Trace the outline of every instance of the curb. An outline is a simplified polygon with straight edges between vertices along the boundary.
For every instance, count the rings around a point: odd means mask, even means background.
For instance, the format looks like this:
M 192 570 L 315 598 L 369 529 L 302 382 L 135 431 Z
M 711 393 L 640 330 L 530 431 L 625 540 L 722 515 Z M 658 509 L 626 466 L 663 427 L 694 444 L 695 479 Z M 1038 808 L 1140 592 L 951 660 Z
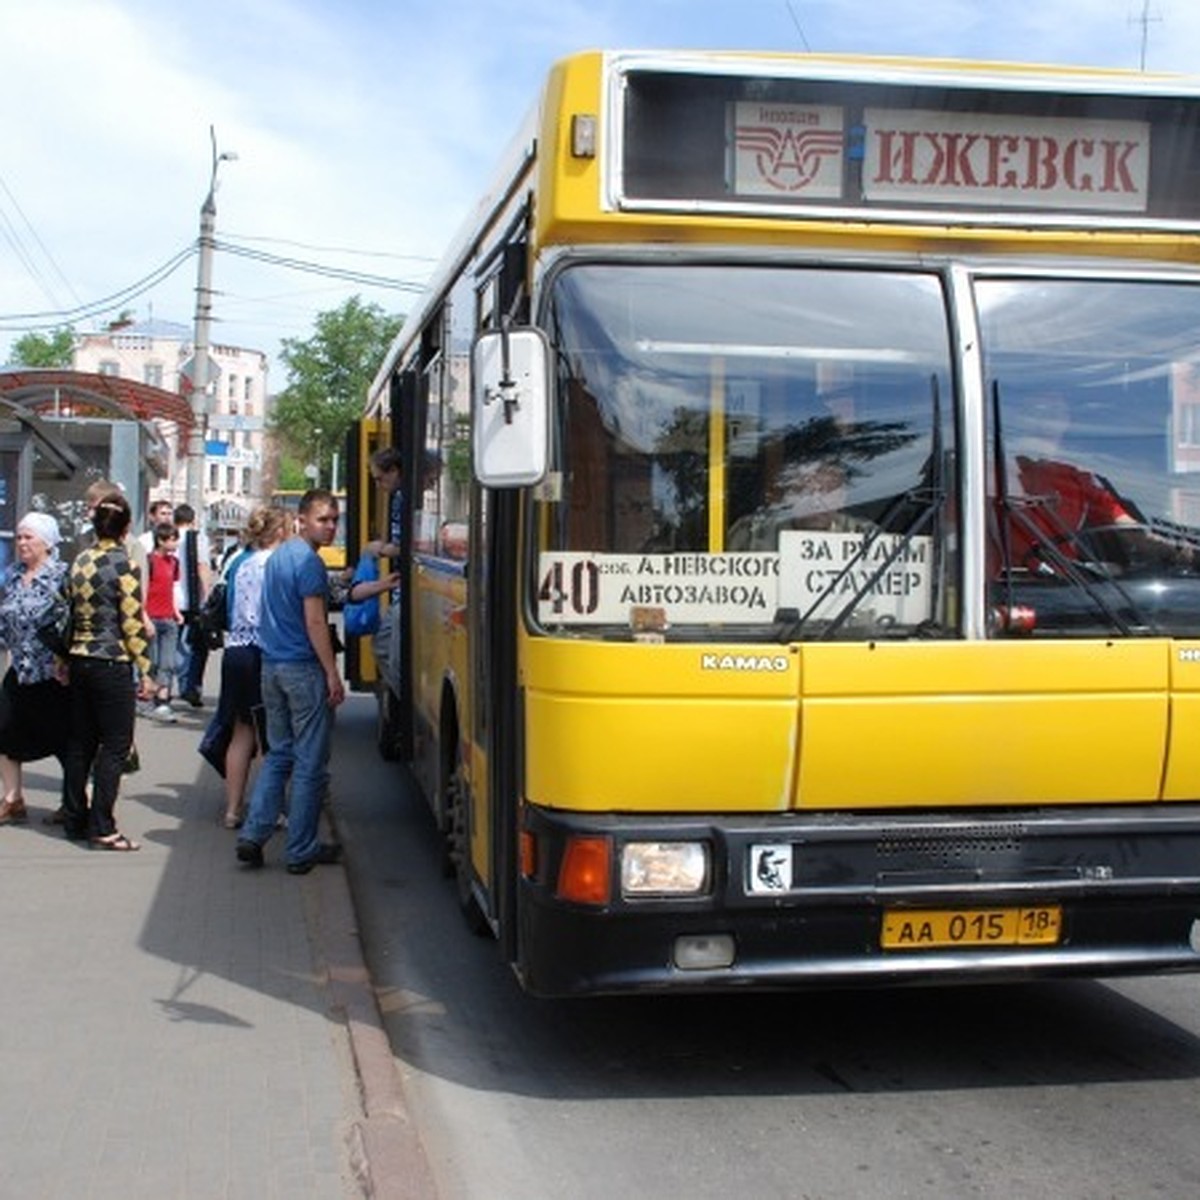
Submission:
M 312 877 L 320 889 L 315 939 L 318 956 L 326 970 L 332 1010 L 345 1020 L 360 1092 L 363 1120 L 356 1122 L 347 1135 L 351 1166 L 362 1195 L 373 1200 L 436 1200 L 437 1194 L 429 1164 L 407 1106 L 403 1087 L 364 960 L 345 866 L 318 872 Z

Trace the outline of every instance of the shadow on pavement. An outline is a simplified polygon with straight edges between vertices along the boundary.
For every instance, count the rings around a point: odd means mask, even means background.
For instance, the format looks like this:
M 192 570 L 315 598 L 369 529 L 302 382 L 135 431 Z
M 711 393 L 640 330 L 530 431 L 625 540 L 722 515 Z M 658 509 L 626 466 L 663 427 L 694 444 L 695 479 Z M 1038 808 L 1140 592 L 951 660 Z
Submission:
M 458 914 L 454 890 L 440 875 L 437 837 L 427 808 L 402 766 L 372 763 L 374 728 L 370 705 L 349 705 L 336 748 L 343 778 L 353 762 L 363 786 L 338 789 L 336 812 L 351 864 L 351 879 L 369 964 L 395 1054 L 418 1070 L 471 1088 L 551 1098 L 790 1094 L 1073 1085 L 1105 1081 L 1188 1080 L 1200 1077 L 1200 1041 L 1191 976 L 1107 983 L 1079 981 L 919 989 L 604 998 L 555 1002 L 525 996 L 491 942 L 471 936 Z

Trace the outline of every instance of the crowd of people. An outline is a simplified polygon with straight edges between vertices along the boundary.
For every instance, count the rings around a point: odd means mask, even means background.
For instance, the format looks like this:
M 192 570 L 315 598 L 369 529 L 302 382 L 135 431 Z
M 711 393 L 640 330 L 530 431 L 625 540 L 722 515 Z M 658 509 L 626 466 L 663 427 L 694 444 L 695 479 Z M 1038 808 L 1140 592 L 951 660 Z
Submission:
M 49 512 L 29 512 L 17 523 L 15 560 L 0 586 L 0 647 L 8 651 L 9 667 L 0 687 L 0 826 L 29 820 L 22 788 L 22 764 L 56 756 L 64 770 L 61 805 L 46 821 L 61 826 L 66 837 L 103 851 L 132 852 L 141 847 L 115 823 L 121 776 L 134 768 L 136 716 L 174 723 L 173 698 L 202 708 L 202 680 L 211 643 L 211 616 L 204 604 L 211 590 L 223 599 L 223 652 L 217 708 L 197 748 L 224 777 L 223 825 L 237 831 L 236 860 L 250 868 L 263 865 L 265 846 L 277 829 L 286 828 L 286 870 L 297 875 L 339 859 L 339 846 L 319 840 L 319 813 L 327 792 L 333 712 L 346 696 L 328 623 L 332 583 L 318 552 L 333 541 L 340 515 L 336 496 L 320 488 L 305 493 L 295 520 L 282 508 L 255 509 L 241 540 L 214 570 L 192 508 L 157 500 L 149 508 L 147 530 L 137 539 L 130 535 L 131 507 L 119 487 L 100 480 L 85 493 L 91 537 L 69 565 L 59 557 L 60 525 Z M 332 580 L 338 599 L 360 601 L 396 587 L 399 577 L 393 571 L 368 581 Z M 255 756 L 262 762 L 252 788 L 248 785 Z

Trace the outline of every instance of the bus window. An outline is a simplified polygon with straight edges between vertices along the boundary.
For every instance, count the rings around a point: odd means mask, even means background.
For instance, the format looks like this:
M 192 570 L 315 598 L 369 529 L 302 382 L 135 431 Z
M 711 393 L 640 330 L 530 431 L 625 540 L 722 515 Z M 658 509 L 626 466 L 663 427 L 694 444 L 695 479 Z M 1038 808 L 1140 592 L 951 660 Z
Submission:
M 346 492 L 340 491 L 334 494 L 339 505 L 340 517 L 334 541 L 330 546 L 320 548 L 320 555 L 328 570 L 336 572 L 345 570 L 347 565 L 346 554 Z M 291 514 L 293 526 L 303 491 L 296 489 L 282 489 L 271 493 L 270 505 L 281 508 Z M 289 536 L 293 528 L 289 525 Z
M 667 613 L 669 624 L 770 624 L 779 609 L 794 608 L 817 637 L 873 625 L 880 616 L 904 626 L 948 624 L 947 583 L 956 569 L 950 535 L 953 444 L 948 332 L 940 281 L 928 275 L 832 270 L 642 266 L 574 266 L 554 281 L 552 308 L 560 376 L 562 498 L 550 507 L 545 550 L 616 556 L 699 554 L 760 556 L 713 570 L 764 570 L 771 578 L 749 606 L 717 604 L 718 611 Z M 883 591 L 914 586 L 915 572 L 900 569 L 915 555 L 921 559 L 918 602 L 897 605 Z M 580 624 L 625 623 L 627 614 L 598 609 L 574 616 Z M 648 577 L 626 593 L 633 598 L 658 595 Z M 643 558 L 646 573 L 672 566 Z M 629 572 L 635 565 L 614 563 L 599 569 Z
M 977 285 L 988 381 L 989 570 L 996 635 L 1094 636 L 1163 632 L 1194 637 L 1200 630 L 1194 569 L 1200 549 L 1200 478 L 1183 437 L 1180 416 L 1193 394 L 1191 365 L 1200 351 L 1200 289 L 1189 285 L 1128 282 L 984 280 Z

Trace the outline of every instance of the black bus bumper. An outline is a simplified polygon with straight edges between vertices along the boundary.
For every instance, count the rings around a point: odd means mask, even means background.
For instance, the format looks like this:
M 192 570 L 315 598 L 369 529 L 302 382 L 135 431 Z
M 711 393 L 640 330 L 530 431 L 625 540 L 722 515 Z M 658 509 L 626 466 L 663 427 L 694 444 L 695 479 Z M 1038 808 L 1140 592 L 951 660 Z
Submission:
M 1200 969 L 1200 805 L 1148 805 L 926 814 L 812 814 L 643 817 L 560 813 L 527 806 L 522 825 L 533 846 L 532 868 L 518 886 L 517 974 L 533 994 L 555 996 L 670 990 L 695 991 L 1010 981 L 1045 976 L 1100 976 Z M 1059 913 L 1060 929 L 1050 943 L 883 946 L 884 916 L 925 912 L 973 914 L 1050 909 Z M 622 849 L 630 843 L 698 841 L 707 847 L 710 874 L 703 894 L 686 897 L 623 897 L 620 874 Z M 574 837 L 611 839 L 611 893 L 606 903 L 569 903 L 556 894 L 565 848 Z M 752 865 L 764 845 L 785 856 L 790 866 L 786 889 L 765 895 L 751 883 Z M 728 961 L 706 965 L 706 946 L 728 948 Z

